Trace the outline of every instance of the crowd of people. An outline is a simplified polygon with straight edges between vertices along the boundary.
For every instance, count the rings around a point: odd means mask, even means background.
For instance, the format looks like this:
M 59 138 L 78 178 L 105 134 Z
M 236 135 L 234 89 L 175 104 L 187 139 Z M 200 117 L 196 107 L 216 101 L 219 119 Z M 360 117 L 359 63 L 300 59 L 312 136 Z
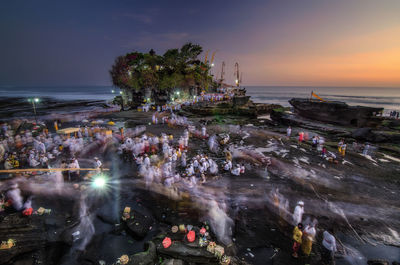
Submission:
M 337 155 L 333 152 L 327 150 L 327 148 L 325 145 L 325 138 L 318 135 L 313 135 L 311 138 L 311 146 L 316 149 L 319 155 L 324 159 L 328 160 L 328 161 L 337 163 L 337 159 L 338 155 L 344 158 L 346 154 L 346 150 L 348 149 L 348 145 L 344 139 L 340 139 L 337 146 Z M 351 145 L 353 151 L 358 152 L 365 156 L 371 155 L 371 146 L 367 141 L 365 144 L 361 144 L 354 141 Z M 298 134 L 298 143 L 309 142 L 309 132 L 299 131 Z M 290 125 L 286 130 L 286 135 L 289 140 L 292 135 L 292 129 Z
M 65 175 L 69 180 L 73 179 L 78 180 L 80 164 L 77 158 L 85 148 L 89 144 L 96 141 L 103 141 L 108 137 L 105 132 L 106 128 L 98 125 L 90 126 L 85 126 L 80 128 L 71 135 L 67 134 L 58 134 L 57 131 L 50 132 L 46 124 L 32 124 L 31 129 L 19 130 L 10 124 L 4 123 L 1 127 L 0 156 L 0 161 L 4 170 L 23 169 L 27 168 L 34 169 L 40 168 L 44 169 L 57 168 L 72 168 L 69 170 L 65 171 Z M 97 158 L 92 158 L 92 162 L 89 168 L 97 168 L 101 167 L 101 161 Z
M 224 162 L 219 162 L 204 151 L 195 153 L 188 147 L 192 138 L 208 141 L 209 150 L 213 153 L 217 153 L 219 146 L 227 145 L 231 141 L 229 133 L 220 136 L 219 142 L 216 135 L 209 135 L 206 124 L 202 124 L 198 130 L 186 117 L 177 115 L 173 112 L 181 109 L 182 105 L 193 104 L 204 101 L 208 102 L 221 101 L 232 96 L 228 94 L 205 94 L 200 97 L 180 103 L 154 107 L 154 111 L 151 120 L 153 124 L 164 124 L 170 127 L 182 127 L 182 134 L 175 139 L 173 135 L 163 132 L 159 135 L 154 135 L 146 132 L 146 126 L 138 126 L 132 129 L 121 129 L 97 124 L 81 127 L 71 135 L 63 135 L 56 133 L 60 124 L 56 123 L 55 130 L 49 130 L 45 124 L 34 124 L 33 128 L 20 131 L 6 123 L 1 124 L 0 141 L 0 161 L 4 169 L 9 170 L 23 168 L 66 168 L 64 176 L 65 181 L 77 182 L 81 180 L 79 159 L 90 144 L 94 142 L 106 142 L 109 138 L 113 144 L 117 146 L 118 154 L 126 161 L 136 165 L 138 174 L 143 180 L 145 185 L 149 187 L 154 183 L 161 184 L 167 188 L 182 185 L 186 188 L 192 190 L 205 183 L 211 178 L 217 178 L 221 172 L 229 173 L 234 176 L 245 174 L 246 168 L 244 163 L 236 163 L 229 152 L 225 152 L 226 156 Z M 288 223 L 294 226 L 293 235 L 293 257 L 298 258 L 300 251 L 306 256 L 310 256 L 317 232 L 316 220 L 304 222 L 303 218 L 304 210 L 304 202 L 299 200 Z M 299 144 L 310 141 L 312 146 L 322 158 L 331 161 L 336 161 L 336 153 L 327 151 L 324 138 L 318 135 L 312 135 L 311 140 L 308 132 L 300 131 L 296 138 Z M 327 264 L 333 262 L 336 249 L 336 242 L 332 230 L 326 229 L 323 233 L 322 248 L 322 263 Z M 101 170 L 104 164 L 97 156 L 91 158 L 91 167 L 96 170 Z M 344 157 L 347 149 L 347 143 L 342 138 L 338 144 L 338 155 Z M 31 208 L 28 200 L 15 206 L 19 210 L 25 210 Z M 13 197 L 13 193 L 18 192 L 18 187 L 12 187 L 4 198 Z M 279 211 L 288 211 L 288 204 L 278 203 Z M 365 144 L 362 153 L 367 156 L 370 149 L 370 144 Z M 292 129 L 290 125 L 286 130 L 286 135 L 289 140 L 292 136 Z M 149 104 L 142 107 L 142 111 L 147 112 L 151 111 L 153 107 Z

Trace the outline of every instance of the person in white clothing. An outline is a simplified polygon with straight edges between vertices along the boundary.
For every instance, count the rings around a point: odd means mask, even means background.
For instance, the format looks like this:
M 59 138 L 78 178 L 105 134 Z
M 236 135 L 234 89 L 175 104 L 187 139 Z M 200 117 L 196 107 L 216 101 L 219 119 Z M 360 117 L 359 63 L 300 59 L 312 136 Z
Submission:
M 207 133 L 206 135 L 206 128 L 204 125 L 201 130 L 202 136 L 205 137 L 206 137 Z
M 240 175 L 241 168 L 239 164 L 237 164 L 237 165 L 231 172 L 233 175 L 238 176 Z
M 99 157 L 95 157 L 94 159 L 95 161 L 95 165 L 96 171 L 98 171 L 99 172 L 102 166 L 102 162 L 97 158 Z
M 144 159 L 143 164 L 148 167 L 149 165 L 150 167 L 150 159 L 147 154 L 145 154 L 145 158 Z
M 187 167 L 186 172 L 187 176 L 191 176 L 195 173 L 194 172 L 193 164 L 190 164 L 188 168 Z
M 287 137 L 289 138 L 291 135 L 292 131 L 291 126 L 289 126 L 286 131 L 287 131 Z
M 232 168 L 232 161 L 231 160 L 227 160 L 225 163 L 224 168 L 225 171 L 230 171 Z
M 327 265 L 334 265 L 334 254 L 337 250 L 336 245 L 336 240 L 334 236 L 333 235 L 333 231 L 334 230 L 330 229 L 328 230 L 323 232 L 323 237 L 322 244 L 323 246 L 321 250 L 321 258 L 322 264 Z
M 294 210 L 293 217 L 293 224 L 296 225 L 302 222 L 302 218 L 304 211 L 304 203 L 303 201 L 299 201 L 296 206 Z

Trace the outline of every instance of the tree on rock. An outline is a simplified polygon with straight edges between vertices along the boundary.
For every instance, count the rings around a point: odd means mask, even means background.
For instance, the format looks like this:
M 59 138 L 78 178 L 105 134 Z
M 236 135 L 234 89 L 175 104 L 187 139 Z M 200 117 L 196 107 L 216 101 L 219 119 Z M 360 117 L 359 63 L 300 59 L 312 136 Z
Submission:
M 119 87 L 123 92 L 122 98 L 125 105 L 137 106 L 148 101 L 154 101 L 157 105 L 164 104 L 169 100 L 173 98 L 174 92 L 179 89 L 183 92 L 178 95 L 189 97 L 197 94 L 202 90 L 197 88 L 207 89 L 213 83 L 212 78 L 209 74 L 210 66 L 206 63 L 202 63 L 198 58 L 203 51 L 202 46 L 190 43 L 187 43 L 179 49 L 170 49 L 165 52 L 163 56 L 157 55 L 153 48 L 147 53 L 134 52 L 128 53 L 124 56 L 117 57 L 110 71 L 111 78 L 114 86 Z

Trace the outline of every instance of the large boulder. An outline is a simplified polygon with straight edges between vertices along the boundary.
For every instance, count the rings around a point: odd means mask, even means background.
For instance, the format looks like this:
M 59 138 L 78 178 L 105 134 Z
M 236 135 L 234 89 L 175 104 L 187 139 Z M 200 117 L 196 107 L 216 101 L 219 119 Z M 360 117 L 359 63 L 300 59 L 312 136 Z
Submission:
M 155 264 L 155 261 L 157 257 L 156 248 L 155 244 L 151 241 L 150 241 L 146 243 L 147 245 L 148 246 L 146 251 L 144 252 L 137 253 L 133 255 L 130 256 L 130 260 L 128 264 L 129 265 L 151 265 Z
M 156 264 L 157 255 L 156 251 L 156 247 L 154 243 L 151 241 L 147 241 L 149 242 L 146 242 L 147 249 L 146 251 L 137 253 L 129 256 L 129 261 L 125 264 L 128 265 L 152 265 Z M 121 264 L 118 260 L 114 265 Z
M 203 248 L 194 244 L 187 244 L 183 242 L 174 241 L 170 247 L 164 248 L 160 239 L 156 243 L 157 253 L 162 256 L 167 258 L 171 258 L 178 259 L 191 263 L 210 264 L 217 264 L 218 262 L 217 258 L 211 253 L 206 250 L 206 248 Z
M 293 107 L 295 112 L 299 115 L 306 118 L 319 121 L 347 126 L 364 127 L 362 126 L 374 127 L 380 124 L 382 120 L 378 117 L 375 117 L 376 114 L 382 112 L 384 108 L 376 108 L 361 106 L 350 106 L 343 102 L 333 101 L 319 101 L 301 98 L 292 98 L 289 102 Z

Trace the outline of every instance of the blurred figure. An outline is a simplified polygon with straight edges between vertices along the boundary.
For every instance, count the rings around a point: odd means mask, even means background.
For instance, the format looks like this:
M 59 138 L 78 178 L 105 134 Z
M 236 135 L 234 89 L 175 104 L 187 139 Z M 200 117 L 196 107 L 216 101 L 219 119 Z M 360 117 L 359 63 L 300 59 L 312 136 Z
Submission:
M 293 224 L 295 225 L 302 222 L 302 218 L 304 211 L 304 203 L 303 201 L 299 201 L 296 206 L 294 210 L 293 217 Z
M 289 137 L 290 139 L 292 131 L 291 126 L 289 126 L 286 131 L 288 139 Z
M 304 139 L 304 132 L 299 132 L 299 135 L 298 140 L 300 144 Z
M 336 240 L 334 236 L 333 235 L 333 229 L 329 229 L 323 232 L 323 239 L 322 243 L 323 247 L 321 249 L 321 260 L 322 264 L 327 265 L 334 265 L 335 263 L 334 258 L 334 254 L 337 250 L 336 245 Z
M 370 147 L 369 143 L 366 143 L 363 150 L 363 154 L 364 156 L 368 155 L 368 150 L 369 152 Z
M 301 248 L 303 253 L 307 256 L 309 256 L 312 250 L 312 245 L 315 239 L 316 233 L 315 225 L 313 224 L 307 224 L 303 231 L 302 243 Z
M 298 258 L 298 252 L 301 246 L 302 242 L 302 238 L 303 232 L 302 234 L 303 225 L 302 223 L 298 223 L 297 227 L 296 225 L 293 231 L 293 239 L 294 241 L 293 246 L 292 248 L 293 252 L 292 256 L 296 258 Z

